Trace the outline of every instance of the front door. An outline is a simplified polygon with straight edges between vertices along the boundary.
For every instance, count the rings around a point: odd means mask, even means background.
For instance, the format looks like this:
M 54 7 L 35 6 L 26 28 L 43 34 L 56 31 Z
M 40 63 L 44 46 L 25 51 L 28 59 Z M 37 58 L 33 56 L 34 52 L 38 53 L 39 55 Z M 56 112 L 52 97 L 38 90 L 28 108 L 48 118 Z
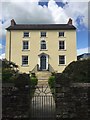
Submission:
M 40 58 L 40 70 L 46 70 L 46 56 L 44 55 L 43 54 Z

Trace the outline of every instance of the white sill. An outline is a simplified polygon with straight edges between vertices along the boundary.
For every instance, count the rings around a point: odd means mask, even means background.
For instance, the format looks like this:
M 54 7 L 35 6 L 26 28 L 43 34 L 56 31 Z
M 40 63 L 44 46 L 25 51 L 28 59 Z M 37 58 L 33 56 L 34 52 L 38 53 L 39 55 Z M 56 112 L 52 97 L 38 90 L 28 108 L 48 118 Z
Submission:
M 23 35 L 23 38 L 30 38 L 30 36 L 28 37 L 24 37 Z
M 30 65 L 20 65 L 23 67 L 28 67 Z
M 44 36 L 40 36 L 40 38 L 47 38 L 47 35 L 46 37 Z
M 28 49 L 24 49 L 21 51 L 31 51 Z
M 49 51 L 46 49 L 40 49 L 40 51 Z
M 66 49 L 58 49 L 58 51 L 66 51 Z
M 60 64 L 57 66 L 66 66 L 66 64 Z
M 64 36 L 58 36 L 58 38 L 67 38 Z

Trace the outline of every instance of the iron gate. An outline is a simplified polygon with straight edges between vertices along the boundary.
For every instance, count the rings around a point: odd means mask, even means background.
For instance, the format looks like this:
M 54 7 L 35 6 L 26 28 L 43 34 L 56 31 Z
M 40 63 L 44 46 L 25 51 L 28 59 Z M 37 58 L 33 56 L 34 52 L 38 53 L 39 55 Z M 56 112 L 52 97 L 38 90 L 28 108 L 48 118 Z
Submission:
M 55 120 L 56 115 L 55 114 L 55 103 L 54 98 L 50 90 L 49 86 L 37 86 L 35 90 L 35 92 L 31 102 L 31 111 L 30 109 L 31 113 L 31 120 Z

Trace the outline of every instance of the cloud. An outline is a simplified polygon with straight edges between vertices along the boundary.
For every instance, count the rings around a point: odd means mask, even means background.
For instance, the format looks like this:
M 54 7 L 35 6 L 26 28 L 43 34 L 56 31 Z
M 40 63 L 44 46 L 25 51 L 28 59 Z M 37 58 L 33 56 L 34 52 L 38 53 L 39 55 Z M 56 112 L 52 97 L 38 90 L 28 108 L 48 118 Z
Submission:
M 0 59 L 4 59 L 5 57 L 5 53 L 4 53 L 0 55 Z
M 90 48 L 86 47 L 88 48 L 82 48 L 77 50 L 77 55 L 80 55 L 84 53 L 88 53 Z
M 67 23 L 69 17 L 71 17 L 73 19 L 74 25 L 78 27 L 77 18 L 81 19 L 80 20 L 80 24 L 85 26 L 86 28 L 87 26 L 88 20 L 87 18 L 88 8 L 87 4 L 88 6 L 87 0 L 84 2 L 79 2 L 76 0 L 76 2 L 74 2 L 71 0 L 61 0 L 65 3 L 66 2 L 68 2 L 68 4 L 65 4 L 63 8 L 60 6 L 58 6 L 54 0 L 49 0 L 48 4 L 48 8 L 47 6 L 44 6 L 38 5 L 38 1 L 46 1 L 44 0 L 14 0 L 16 1 L 10 0 L 2 0 L 2 13 L 0 9 L 0 39 L 5 38 L 6 32 L 5 28 L 9 26 L 10 25 L 10 21 L 11 19 L 15 19 L 16 23 L 26 24 L 30 23 L 28 24 L 40 23 L 38 24 L 45 23 Z M 60 0 L 55 0 L 58 2 L 60 2 Z M 1 6 L 0 8 L 1 10 Z
M 1 55 L 4 51 L 5 53 L 5 47 L 6 46 L 2 45 L 2 43 L 0 43 L 0 53 Z

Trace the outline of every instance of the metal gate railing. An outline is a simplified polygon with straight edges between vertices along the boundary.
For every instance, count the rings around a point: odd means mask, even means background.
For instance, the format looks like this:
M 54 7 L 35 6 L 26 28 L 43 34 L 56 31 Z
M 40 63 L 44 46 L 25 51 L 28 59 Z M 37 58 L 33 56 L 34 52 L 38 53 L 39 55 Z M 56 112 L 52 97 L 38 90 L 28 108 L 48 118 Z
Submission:
M 31 111 L 30 109 L 31 113 L 31 119 L 29 120 L 55 120 L 56 115 L 55 114 L 55 102 L 52 94 L 51 93 L 49 86 L 37 86 L 33 97 L 31 103 Z

